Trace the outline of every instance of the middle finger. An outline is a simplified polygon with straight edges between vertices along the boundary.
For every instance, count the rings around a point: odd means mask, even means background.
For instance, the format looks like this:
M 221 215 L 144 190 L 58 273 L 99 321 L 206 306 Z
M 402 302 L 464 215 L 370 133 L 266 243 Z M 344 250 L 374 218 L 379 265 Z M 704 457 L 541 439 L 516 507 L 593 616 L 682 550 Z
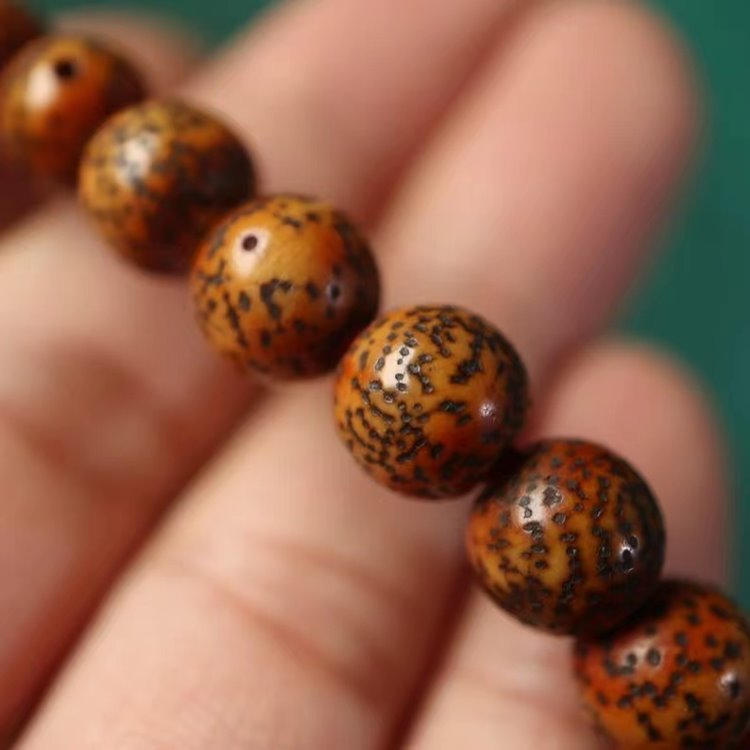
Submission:
M 249 387 L 207 349 L 197 333 L 183 287 L 140 277 L 117 262 L 68 204 L 43 211 L 0 241 L 0 473 L 7 489 L 0 502 L 0 549 L 6 564 L 0 566 L 0 596 L 8 601 L 0 632 L 0 733 L 9 715 L 25 702 L 48 670 L 56 662 L 123 560 L 140 540 L 178 488 L 229 431 L 247 405 Z M 423 14 L 420 2 L 389 4 L 335 0 L 299 2 L 266 21 L 188 85 L 184 93 L 201 106 L 214 107 L 258 146 L 263 176 L 269 188 L 302 189 L 323 193 L 361 216 L 376 208 L 369 174 L 375 174 L 381 199 L 414 147 L 453 97 L 502 21 L 511 3 L 483 0 L 441 5 L 441 11 Z M 398 110 L 400 136 L 394 139 L 387 123 Z M 152 34 L 130 32 L 139 43 Z

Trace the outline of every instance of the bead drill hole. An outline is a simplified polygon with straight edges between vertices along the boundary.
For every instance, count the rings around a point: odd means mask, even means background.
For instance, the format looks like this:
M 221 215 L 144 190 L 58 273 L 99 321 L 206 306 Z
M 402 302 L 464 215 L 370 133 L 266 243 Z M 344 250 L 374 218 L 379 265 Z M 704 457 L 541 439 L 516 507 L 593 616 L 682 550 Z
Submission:
M 634 566 L 634 559 L 633 555 L 631 551 L 625 548 L 621 555 L 622 562 L 624 570 L 629 571 L 633 570 Z
M 251 234 L 245 237 L 242 242 L 242 246 L 243 250 L 250 252 L 256 249 L 258 245 L 258 240 L 257 236 Z
M 245 226 L 232 241 L 232 259 L 235 272 L 243 278 L 254 271 L 253 270 L 266 254 L 271 239 L 267 230 L 256 226 Z
M 78 68 L 75 62 L 70 59 L 62 59 L 55 62 L 54 69 L 56 76 L 62 80 L 71 80 L 78 74 Z

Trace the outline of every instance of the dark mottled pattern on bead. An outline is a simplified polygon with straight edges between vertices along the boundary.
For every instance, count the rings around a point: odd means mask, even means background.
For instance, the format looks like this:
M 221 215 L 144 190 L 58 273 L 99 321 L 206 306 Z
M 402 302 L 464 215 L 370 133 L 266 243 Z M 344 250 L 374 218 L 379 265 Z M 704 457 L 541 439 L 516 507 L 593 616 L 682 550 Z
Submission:
M 599 640 L 581 640 L 576 644 L 575 669 L 582 688 L 584 704 L 599 729 L 619 747 L 637 749 L 720 748 L 724 750 L 737 747 L 750 726 L 750 632 L 747 622 L 734 604 L 718 591 L 695 584 L 671 581 L 662 584 L 646 606 L 612 634 Z
M 516 351 L 497 329 L 481 317 L 453 306 L 421 306 L 392 311 L 359 336 L 340 364 L 335 396 L 335 413 L 339 434 L 359 464 L 379 482 L 394 490 L 417 497 L 436 498 L 462 495 L 481 481 L 523 425 L 529 401 L 526 371 Z
M 657 504 L 644 480 L 623 460 L 601 447 L 580 441 L 554 440 L 535 445 L 498 470 L 499 480 L 489 485 L 478 499 L 467 528 L 467 550 L 471 565 L 482 588 L 503 608 L 525 623 L 559 634 L 606 631 L 641 605 L 654 589 L 663 564 L 665 538 L 662 518 Z
M 138 72 L 116 53 L 93 41 L 75 36 L 42 37 L 27 45 L 8 67 L 2 78 L 2 97 L 0 101 L 0 127 L 5 148 L 9 155 L 38 177 L 75 184 L 83 149 L 98 127 L 112 114 L 142 99 L 146 91 Z
M 283 195 L 257 200 L 231 214 L 211 232 L 196 257 L 191 276 L 191 286 L 201 326 L 212 345 L 243 368 L 274 378 L 291 379 L 318 375 L 333 368 L 356 334 L 371 322 L 378 309 L 380 285 L 376 265 L 367 242 L 344 214 L 321 202 L 297 196 Z
M 253 195 L 255 188 L 255 173 L 250 157 L 238 138 L 217 119 L 184 103 L 160 100 L 147 102 L 127 110 L 112 118 L 98 131 L 85 152 L 80 181 L 80 199 L 108 241 L 127 259 L 146 270 L 169 273 L 185 273 L 204 236 L 217 221 Z
M 30 12 L 20 5 L 10 0 L 0 0 L 0 66 L 5 66 L 14 55 L 26 44 L 41 34 L 43 30 L 41 24 Z

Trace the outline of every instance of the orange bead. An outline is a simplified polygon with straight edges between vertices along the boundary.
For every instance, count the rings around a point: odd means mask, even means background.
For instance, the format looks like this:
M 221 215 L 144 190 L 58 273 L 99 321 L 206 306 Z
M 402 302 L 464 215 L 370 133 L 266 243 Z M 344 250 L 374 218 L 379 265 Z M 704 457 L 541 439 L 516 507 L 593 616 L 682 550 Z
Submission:
M 340 364 L 335 393 L 335 414 L 338 432 L 357 462 L 378 482 L 401 493 L 428 498 L 458 496 L 470 490 L 484 478 L 523 425 L 529 401 L 526 370 L 513 347 L 494 326 L 475 314 L 453 306 L 421 306 L 395 310 L 377 321 L 357 338 Z
M 81 201 L 106 239 L 128 260 L 146 270 L 157 272 L 184 273 L 208 230 L 227 213 L 251 197 L 255 189 L 254 168 L 248 153 L 235 135 L 217 119 L 184 103 L 169 100 L 144 102 L 113 117 L 97 132 L 85 152 L 80 175 L 79 193 Z
M 38 20 L 25 9 L 11 0 L 0 0 L 0 66 L 5 66 L 9 61 L 23 46 L 42 33 L 42 27 Z
M 2 99 L 0 103 L 0 131 L 9 154 L 37 176 L 71 183 L 75 183 L 82 152 L 87 142 L 99 126 L 113 113 L 141 99 L 144 94 L 144 86 L 138 73 L 121 57 L 97 43 L 83 38 L 62 36 L 42 38 L 28 45 L 13 61 L 2 78 Z
M 314 376 L 332 369 L 353 338 L 376 315 L 379 298 L 379 278 L 369 246 L 347 217 L 323 202 L 292 196 L 278 196 L 258 200 L 236 211 L 216 227 L 204 243 L 193 265 L 191 284 L 201 326 L 214 347 L 244 368 L 277 378 L 287 379 Z
M 678 750 L 682 748 L 713 748 L 724 750 L 738 747 L 750 726 L 750 632 L 747 621 L 734 604 L 718 591 L 692 583 L 664 582 L 644 608 L 614 632 L 600 639 L 579 641 L 576 648 L 575 669 L 581 685 L 584 704 L 599 730 L 617 747 L 626 750 Z
M 656 586 L 664 561 L 665 533 L 660 509 L 647 484 L 625 461 L 600 446 L 580 441 L 555 439 L 539 443 L 497 467 L 498 478 L 484 490 L 470 516 L 466 537 L 468 556 L 480 586 L 499 605 L 522 622 L 558 634 L 600 633 L 619 623 L 645 602 Z

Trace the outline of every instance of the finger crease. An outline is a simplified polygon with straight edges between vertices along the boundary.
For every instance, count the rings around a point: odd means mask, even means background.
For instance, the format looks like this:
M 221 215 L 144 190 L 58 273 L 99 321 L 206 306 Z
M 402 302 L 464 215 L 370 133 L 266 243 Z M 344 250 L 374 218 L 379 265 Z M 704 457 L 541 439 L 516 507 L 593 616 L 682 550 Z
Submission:
M 144 385 L 116 363 L 104 357 L 89 356 L 85 367 L 62 371 L 45 361 L 28 363 L 29 368 L 57 373 L 52 382 L 43 381 L 23 399 L 11 393 L 0 399 L 0 422 L 14 438 L 26 446 L 30 456 L 68 482 L 78 484 L 92 498 L 133 497 L 135 487 L 152 485 L 154 477 L 168 477 L 185 442 L 184 431 L 151 404 L 153 400 Z
M 368 711 L 379 711 L 388 696 L 388 687 L 394 667 L 385 650 L 366 628 L 356 623 L 345 609 L 334 604 L 324 607 L 327 620 L 336 631 L 343 631 L 341 648 L 327 645 L 318 633 L 320 603 L 313 602 L 314 594 L 299 586 L 294 590 L 271 579 L 273 564 L 257 566 L 269 576 L 265 582 L 254 573 L 253 580 L 245 578 L 240 585 L 234 583 L 231 576 L 197 560 L 193 556 L 161 553 L 158 557 L 160 566 L 194 583 L 210 596 L 219 606 L 238 617 L 251 639 L 256 633 L 276 646 L 279 652 L 292 661 L 296 670 L 322 677 L 336 690 L 359 704 Z M 346 566 L 342 561 L 331 562 L 331 556 L 326 553 L 319 556 L 309 550 L 301 557 L 288 557 L 283 564 L 287 571 L 306 561 L 329 571 L 338 571 Z M 309 616 L 288 615 L 278 612 L 277 600 L 281 591 L 286 599 L 294 598 L 296 610 L 310 608 Z M 357 655 L 348 657 L 343 652 Z
M 550 695 L 550 683 L 547 676 L 559 673 L 560 666 L 551 664 L 529 665 L 518 665 L 518 670 L 526 674 L 530 668 L 539 673 L 540 679 L 529 684 L 520 684 L 513 680 L 514 670 L 510 663 L 504 673 L 505 679 L 489 674 L 484 670 L 467 667 L 459 667 L 451 671 L 449 679 L 452 685 L 479 695 L 491 706 L 511 707 L 509 713 L 513 712 L 513 706 L 548 717 L 553 713 L 557 721 L 569 721 L 575 723 L 579 721 L 577 706 L 568 693 L 562 697 L 558 691 Z M 557 675 L 554 682 L 559 683 Z

